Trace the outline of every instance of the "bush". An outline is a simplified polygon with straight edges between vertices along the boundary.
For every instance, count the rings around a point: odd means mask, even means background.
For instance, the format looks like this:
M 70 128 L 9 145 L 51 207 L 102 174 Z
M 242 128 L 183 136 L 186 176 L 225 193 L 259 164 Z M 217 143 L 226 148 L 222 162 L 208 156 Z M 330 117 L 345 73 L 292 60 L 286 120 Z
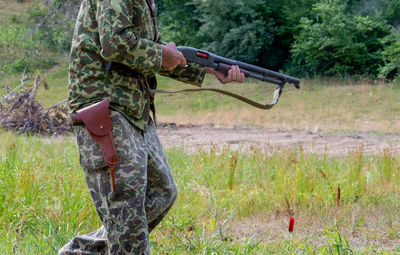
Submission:
M 384 45 L 384 50 L 382 53 L 384 64 L 380 69 L 380 76 L 385 78 L 389 80 L 392 80 L 399 77 L 400 65 L 400 29 L 393 29 L 391 34 L 390 34 L 383 39 L 382 42 L 385 46 Z
M 17 60 L 13 64 L 9 65 L 9 69 L 14 72 L 21 73 L 25 70 L 27 71 L 31 71 L 29 69 L 29 63 L 25 58 L 21 58 Z
M 277 59 L 273 57 L 274 52 L 271 52 L 270 47 L 274 39 L 277 29 L 271 16 L 271 11 L 266 2 L 255 0 L 250 0 L 246 1 L 242 0 L 235 1 L 229 0 L 222 0 L 218 1 L 212 0 L 191 0 L 197 9 L 197 15 L 201 25 L 197 34 L 202 38 L 204 48 L 222 56 L 256 64 L 263 62 L 267 65 L 274 65 Z M 271 57 L 265 59 L 266 54 Z
M 291 51 L 295 62 L 298 66 L 302 66 L 304 72 L 314 75 L 319 74 L 330 76 L 338 75 L 343 77 L 349 75 L 367 76 L 376 77 L 383 62 L 381 56 L 383 49 L 381 38 L 389 34 L 390 27 L 382 21 L 379 21 L 346 12 L 346 6 L 341 0 L 323 0 L 312 8 L 317 14 L 315 21 L 307 18 L 302 19 L 300 24 L 301 30 L 300 34 L 296 37 Z

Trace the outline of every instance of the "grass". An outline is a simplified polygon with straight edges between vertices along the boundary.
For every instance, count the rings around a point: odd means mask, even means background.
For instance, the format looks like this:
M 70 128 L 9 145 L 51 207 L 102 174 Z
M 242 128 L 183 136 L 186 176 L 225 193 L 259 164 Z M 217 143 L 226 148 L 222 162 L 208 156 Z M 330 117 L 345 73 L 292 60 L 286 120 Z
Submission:
M 159 112 L 161 121 L 169 121 L 181 123 L 212 123 L 222 125 L 251 125 L 287 129 L 330 130 L 351 130 L 397 132 L 400 126 L 400 116 L 397 110 L 400 106 L 399 100 L 400 96 L 400 88 L 396 85 L 389 85 L 382 83 L 359 82 L 354 84 L 335 81 L 324 82 L 320 80 L 304 80 L 300 91 L 288 85 L 278 105 L 268 111 L 258 110 L 232 99 L 210 93 L 201 93 L 194 95 L 158 95 Z M 251 97 L 260 102 L 267 102 L 268 96 L 272 95 L 273 86 L 266 83 L 252 83 L 229 85 L 226 88 Z M 174 84 L 165 80 L 163 86 L 171 88 Z M 208 81 L 209 86 L 214 86 L 216 82 Z
M 167 155 L 180 192 L 177 202 L 168 216 L 151 235 L 152 254 L 362 254 L 400 254 L 399 238 L 400 218 L 397 212 L 399 207 L 400 158 L 387 150 L 375 155 L 364 155 L 361 148 L 345 156 L 305 154 L 300 147 L 292 149 L 273 149 L 266 151 L 254 148 L 247 152 L 232 151 L 228 148 L 214 148 L 189 154 L 179 148 L 168 150 Z M 15 136 L 11 133 L 2 131 L 0 143 L 0 236 L 0 254 L 52 254 L 73 236 L 95 230 L 100 224 L 86 190 L 74 142 L 71 137 L 49 139 L 37 137 Z M 287 234 L 288 214 L 288 205 L 293 209 L 296 219 L 294 235 Z M 339 203 L 337 196 L 339 186 L 341 191 Z

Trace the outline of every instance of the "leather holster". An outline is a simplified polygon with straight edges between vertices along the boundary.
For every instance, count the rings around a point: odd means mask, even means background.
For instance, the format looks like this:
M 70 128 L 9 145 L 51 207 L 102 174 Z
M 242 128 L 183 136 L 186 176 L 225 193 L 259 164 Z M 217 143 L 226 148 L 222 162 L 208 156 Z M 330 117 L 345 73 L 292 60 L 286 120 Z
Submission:
M 112 179 L 112 184 L 114 193 L 115 195 L 117 190 L 115 182 L 114 169 L 119 166 L 120 162 L 112 135 L 112 125 L 111 120 L 109 114 L 109 101 L 106 97 L 106 99 L 77 111 L 76 114 L 72 114 L 72 120 L 74 124 L 78 124 L 82 122 L 86 127 L 89 133 L 92 138 L 100 148 L 102 152 L 104 160 L 110 168 L 110 171 Z

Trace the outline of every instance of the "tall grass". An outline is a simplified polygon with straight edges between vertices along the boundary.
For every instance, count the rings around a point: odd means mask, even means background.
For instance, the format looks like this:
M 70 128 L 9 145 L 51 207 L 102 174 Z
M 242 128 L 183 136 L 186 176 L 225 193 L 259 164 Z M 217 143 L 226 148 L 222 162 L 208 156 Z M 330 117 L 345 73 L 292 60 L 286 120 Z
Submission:
M 291 254 L 391 254 L 400 253 L 399 239 L 400 217 L 397 212 L 399 207 L 400 157 L 384 150 L 376 155 L 365 155 L 361 148 L 345 156 L 306 154 L 300 148 L 263 150 L 254 148 L 247 152 L 215 147 L 209 150 L 201 150 L 189 154 L 179 148 L 167 150 L 167 154 L 180 192 L 176 204 L 163 222 L 151 235 L 152 254 L 266 254 L 270 253 Z M 52 254 L 73 236 L 94 230 L 100 225 L 85 187 L 74 142 L 70 137 L 53 139 L 19 136 L 6 132 L 1 132 L 0 149 L 0 236 L 0 254 Z M 287 235 L 288 214 L 291 209 L 296 218 L 294 235 Z M 337 202 L 338 185 L 341 191 L 340 203 Z

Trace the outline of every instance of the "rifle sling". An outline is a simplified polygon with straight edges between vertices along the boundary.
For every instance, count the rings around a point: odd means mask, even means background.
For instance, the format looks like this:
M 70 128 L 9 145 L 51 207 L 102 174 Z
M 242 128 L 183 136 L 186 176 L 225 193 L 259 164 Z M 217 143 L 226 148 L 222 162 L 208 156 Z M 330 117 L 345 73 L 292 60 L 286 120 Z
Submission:
M 285 82 L 280 83 L 274 93 L 273 101 L 269 104 L 261 104 L 247 98 L 228 91 L 223 90 L 214 88 L 207 88 L 187 89 L 175 91 L 169 91 L 153 89 L 148 88 L 151 93 L 168 94 L 172 94 L 188 92 L 211 91 L 226 95 L 234 98 L 250 105 L 257 108 L 265 110 L 271 109 L 275 104 L 277 104 L 282 93 L 282 90 L 285 84 Z M 121 75 L 128 76 L 133 73 L 140 74 L 132 69 L 122 64 L 114 62 L 107 62 L 107 71 L 115 71 L 121 73 Z
M 151 93 L 168 94 L 173 94 L 187 92 L 211 91 L 215 92 L 232 97 L 243 102 L 248 104 L 254 107 L 265 110 L 271 109 L 275 104 L 277 104 L 282 93 L 282 90 L 285 84 L 281 84 L 275 89 L 274 94 L 273 101 L 269 104 L 261 104 L 252 100 L 234 93 L 227 91 L 219 89 L 213 88 L 207 88 L 187 89 L 175 91 L 168 91 L 155 89 L 151 89 L 150 91 Z

